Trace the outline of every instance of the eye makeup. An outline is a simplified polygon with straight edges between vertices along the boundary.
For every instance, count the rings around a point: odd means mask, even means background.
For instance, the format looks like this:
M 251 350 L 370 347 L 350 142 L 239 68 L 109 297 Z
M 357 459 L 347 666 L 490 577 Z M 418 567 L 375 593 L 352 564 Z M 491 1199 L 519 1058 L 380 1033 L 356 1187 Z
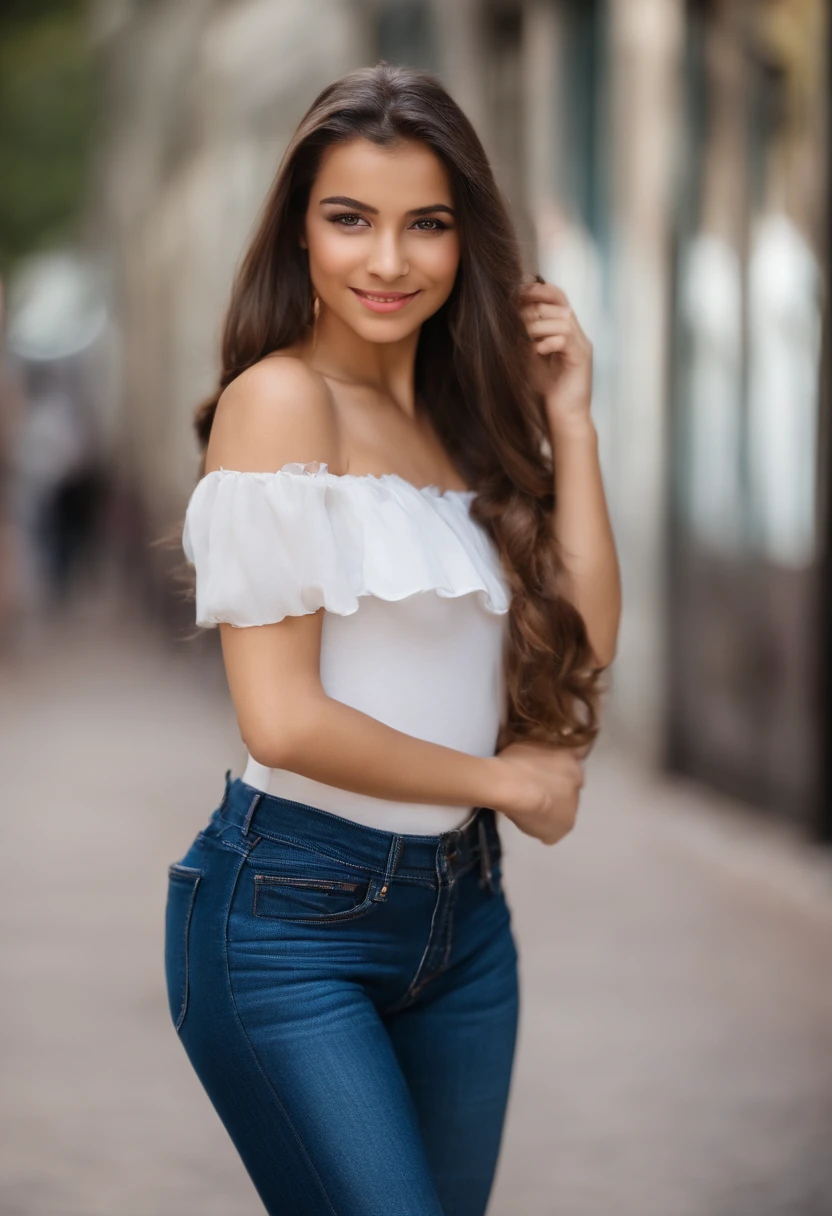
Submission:
M 356 228 L 361 226 L 355 223 L 344 223 L 345 220 L 357 220 L 365 218 L 354 212 L 343 212 L 327 216 L 327 220 L 344 228 Z M 417 228 L 416 230 L 429 233 L 449 230 L 450 226 L 436 217 L 428 216 L 414 221 L 414 227 L 420 224 L 429 223 L 436 226 L 429 228 Z

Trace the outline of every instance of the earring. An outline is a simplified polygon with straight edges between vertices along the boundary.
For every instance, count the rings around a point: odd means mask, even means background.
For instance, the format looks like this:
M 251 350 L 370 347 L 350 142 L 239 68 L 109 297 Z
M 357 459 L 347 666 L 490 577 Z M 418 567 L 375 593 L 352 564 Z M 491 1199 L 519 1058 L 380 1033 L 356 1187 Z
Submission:
M 313 293 L 313 317 L 316 322 L 320 314 L 320 300 L 317 293 Z

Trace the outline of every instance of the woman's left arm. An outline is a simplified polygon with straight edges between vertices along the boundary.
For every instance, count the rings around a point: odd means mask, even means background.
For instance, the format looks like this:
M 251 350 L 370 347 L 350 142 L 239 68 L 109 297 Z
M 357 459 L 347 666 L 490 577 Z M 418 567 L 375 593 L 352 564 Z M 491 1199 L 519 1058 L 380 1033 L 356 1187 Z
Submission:
M 590 410 L 592 391 L 592 344 L 581 329 L 562 289 L 548 283 L 528 282 L 524 285 L 523 317 L 531 340 L 534 384 L 544 399 L 551 440 L 556 491 L 553 530 L 564 562 L 566 582 L 564 594 L 581 612 L 599 666 L 608 667 L 615 655 L 621 611 L 621 583 L 617 554 L 606 502 L 598 453 L 598 438 Z

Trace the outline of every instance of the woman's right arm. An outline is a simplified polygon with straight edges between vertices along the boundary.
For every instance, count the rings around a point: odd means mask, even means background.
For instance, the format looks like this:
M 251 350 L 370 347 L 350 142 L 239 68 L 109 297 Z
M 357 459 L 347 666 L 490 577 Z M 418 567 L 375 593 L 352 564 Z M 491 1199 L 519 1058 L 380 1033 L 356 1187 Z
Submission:
M 479 757 L 411 736 L 325 694 L 320 677 L 320 651 L 324 608 L 306 615 L 290 616 L 272 624 L 244 627 L 219 624 L 225 669 L 242 739 L 253 759 L 264 766 L 285 769 L 339 788 L 384 799 L 455 805 L 488 805 L 513 817 L 522 830 L 552 844 L 573 826 L 582 774 L 577 757 L 563 750 L 515 744 L 496 757 Z M 206 458 L 206 473 L 220 467 L 246 472 L 271 472 L 291 461 L 323 461 L 336 473 L 340 468 L 337 422 L 325 387 L 311 371 L 297 361 L 283 356 L 255 366 L 232 383 L 219 401 Z

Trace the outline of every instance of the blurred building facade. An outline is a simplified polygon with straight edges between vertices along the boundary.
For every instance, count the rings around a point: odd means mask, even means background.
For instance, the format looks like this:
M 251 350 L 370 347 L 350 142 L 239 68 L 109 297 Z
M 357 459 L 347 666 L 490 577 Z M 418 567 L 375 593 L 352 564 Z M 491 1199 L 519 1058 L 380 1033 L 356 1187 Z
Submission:
M 819 609 L 830 540 L 825 525 L 828 475 L 820 441 L 828 249 L 829 23 L 823 0 L 304 0 L 192 0 L 188 3 L 105 0 L 95 8 L 94 31 L 106 72 L 110 119 L 99 157 L 90 228 L 112 257 L 120 338 L 120 476 L 135 489 L 152 536 L 180 519 L 198 467 L 191 423 L 194 405 L 215 383 L 220 323 L 232 274 L 287 139 L 319 88 L 345 71 L 381 58 L 428 67 L 444 80 L 478 128 L 518 225 L 527 265 L 564 287 L 595 347 L 595 416 L 624 579 L 624 620 L 608 712 L 610 725 L 651 763 L 670 765 L 832 835 L 822 761 L 830 718 L 822 665 L 827 632 Z M 169 555 L 156 549 L 147 575 L 166 613 Z
M 677 209 L 674 257 L 675 305 L 671 391 L 671 450 L 670 756 L 673 763 L 753 800 L 815 821 L 821 831 L 821 786 L 824 739 L 822 656 L 828 625 L 821 615 L 821 578 L 829 542 L 822 519 L 828 487 L 822 440 L 822 345 L 826 284 L 828 187 L 828 17 L 825 5 L 796 2 L 692 8 L 685 61 L 685 158 Z

